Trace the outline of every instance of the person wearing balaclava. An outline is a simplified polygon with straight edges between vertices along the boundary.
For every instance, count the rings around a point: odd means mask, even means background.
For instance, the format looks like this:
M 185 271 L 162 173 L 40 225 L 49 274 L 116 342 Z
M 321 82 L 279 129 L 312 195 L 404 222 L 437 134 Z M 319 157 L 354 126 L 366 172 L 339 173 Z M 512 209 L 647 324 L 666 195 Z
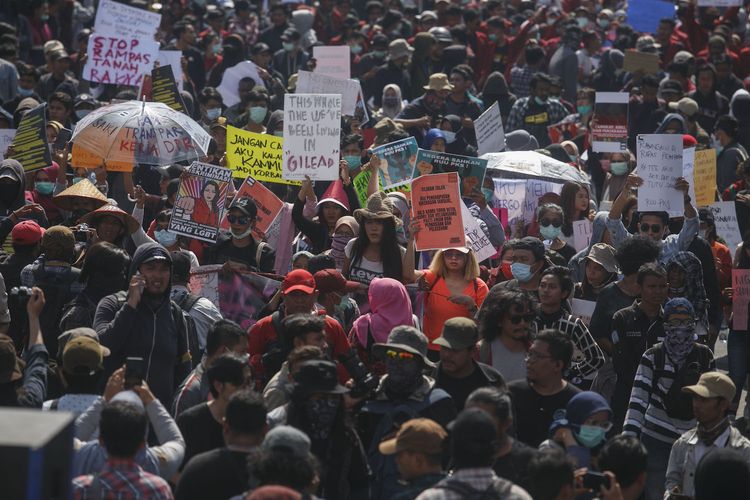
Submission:
M 646 500 L 662 499 L 663 495 L 667 466 L 672 447 L 677 438 L 696 426 L 690 395 L 674 394 L 670 389 L 676 382 L 675 373 L 682 373 L 681 382 L 684 386 L 696 383 L 702 373 L 716 370 L 713 355 L 708 347 L 696 342 L 694 306 L 685 298 L 675 298 L 668 301 L 663 308 L 665 337 L 663 341 L 646 350 L 642 357 L 636 372 L 634 385 L 631 393 L 623 429 L 624 434 L 637 436 L 649 451 L 647 475 Z
M 0 164 L 0 241 L 4 240 L 16 224 L 22 220 L 29 219 L 35 220 L 42 227 L 48 227 L 48 221 L 43 207 L 25 199 L 26 180 L 23 168 L 19 162 L 6 157 Z
M 368 458 L 384 465 L 376 470 L 371 492 L 371 498 L 392 498 L 399 487 L 397 470 L 392 456 L 383 457 L 378 451 L 378 444 L 393 431 L 390 425 L 381 425 L 398 407 L 408 405 L 413 408 L 420 408 L 411 418 L 430 418 L 445 428 L 456 416 L 456 408 L 449 394 L 442 389 L 435 387 L 435 379 L 422 373 L 427 369 L 434 368 L 434 364 L 427 358 L 428 341 L 426 336 L 416 328 L 402 325 L 392 329 L 385 343 L 375 343 L 372 347 L 373 356 L 385 362 L 386 374 L 381 377 L 379 385 L 375 392 L 364 404 L 360 412 L 361 432 L 362 441 L 368 452 Z
M 101 344 L 111 351 L 105 362 L 105 374 L 108 378 L 115 370 L 123 366 L 127 357 L 144 358 L 144 380 L 158 400 L 166 407 L 171 407 L 174 392 L 192 369 L 193 362 L 199 363 L 201 359 L 192 359 L 191 351 L 197 350 L 197 338 L 189 330 L 181 309 L 170 301 L 172 260 L 170 252 L 157 243 L 147 243 L 138 247 L 133 257 L 128 274 L 128 290 L 105 296 L 99 302 L 94 319 L 93 327 L 98 334 Z

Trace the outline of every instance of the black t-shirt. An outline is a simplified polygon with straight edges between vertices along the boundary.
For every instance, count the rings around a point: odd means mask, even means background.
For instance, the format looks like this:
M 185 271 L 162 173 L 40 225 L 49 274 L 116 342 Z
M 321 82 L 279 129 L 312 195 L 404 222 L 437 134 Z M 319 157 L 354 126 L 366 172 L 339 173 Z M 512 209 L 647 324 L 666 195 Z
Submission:
M 589 326 L 589 330 L 595 339 L 603 338 L 610 339 L 612 330 L 612 320 L 616 312 L 633 304 L 636 297 L 630 296 L 624 293 L 616 281 L 604 287 L 599 294 L 595 308 Z
M 213 418 L 209 408 L 208 403 L 203 403 L 187 410 L 179 415 L 176 422 L 185 440 L 186 444 L 185 456 L 183 462 L 183 468 L 192 457 L 201 453 L 216 449 L 224 446 L 224 441 L 222 429 L 222 425 Z
M 209 498 L 223 500 L 242 493 L 248 489 L 247 452 L 233 451 L 225 447 L 198 454 L 186 465 L 178 483 L 175 495 L 176 500 L 200 500 Z
M 487 378 L 482 373 L 481 369 L 475 366 L 473 373 L 467 377 L 460 379 L 450 377 L 440 369 L 436 386 L 446 391 L 451 397 L 459 412 L 464 408 L 465 402 L 471 392 L 478 388 L 488 386 Z
M 273 272 L 275 260 L 275 251 L 271 245 L 265 244 L 261 251 L 259 264 L 256 260 L 257 248 L 258 242 L 254 240 L 251 244 L 245 247 L 238 247 L 232 244 L 232 238 L 225 234 L 221 234 L 217 243 L 209 248 L 208 262 L 211 264 L 223 264 L 228 261 L 244 264 L 254 271 L 267 272 Z
M 528 478 L 528 465 L 531 460 L 538 452 L 535 448 L 530 447 L 514 438 L 510 452 L 504 456 L 496 459 L 493 465 L 493 469 L 497 475 L 523 487 L 528 488 L 527 480 Z
M 514 424 L 517 439 L 530 446 L 537 447 L 543 441 L 549 437 L 549 428 L 556 410 L 565 409 L 568 402 L 573 396 L 582 391 L 571 384 L 567 383 L 564 389 L 553 395 L 540 395 L 532 388 L 526 380 L 517 380 L 509 384 L 509 389 L 513 404 L 514 416 Z

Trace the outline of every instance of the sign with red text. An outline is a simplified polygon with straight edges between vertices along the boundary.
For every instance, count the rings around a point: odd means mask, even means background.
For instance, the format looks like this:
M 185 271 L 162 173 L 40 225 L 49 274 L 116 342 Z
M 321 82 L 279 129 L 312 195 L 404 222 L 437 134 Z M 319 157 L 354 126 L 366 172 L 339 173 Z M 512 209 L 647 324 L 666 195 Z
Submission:
M 458 172 L 422 175 L 412 181 L 412 217 L 421 223 L 421 229 L 415 236 L 416 249 L 420 251 L 466 246 L 466 236 L 462 219 L 461 200 L 459 192 L 459 184 Z
M 245 180 L 235 196 L 235 201 L 244 198 L 249 198 L 255 203 L 257 210 L 253 231 L 259 240 L 263 239 L 271 226 L 282 210 L 284 203 L 270 190 L 251 176 L 248 176 Z M 231 204 L 224 215 L 221 226 L 224 229 L 229 229 L 230 225 L 227 217 Z
M 169 224 L 169 230 L 178 234 L 208 242 L 216 243 L 218 235 L 220 222 L 220 217 L 223 212 L 229 184 L 231 180 L 231 171 L 223 167 L 198 162 L 194 162 L 187 172 L 181 176 L 175 204 Z
M 628 108 L 629 94 L 625 92 L 596 92 L 595 112 L 596 120 L 592 130 L 592 147 L 594 152 L 622 152 L 627 150 L 628 128 Z

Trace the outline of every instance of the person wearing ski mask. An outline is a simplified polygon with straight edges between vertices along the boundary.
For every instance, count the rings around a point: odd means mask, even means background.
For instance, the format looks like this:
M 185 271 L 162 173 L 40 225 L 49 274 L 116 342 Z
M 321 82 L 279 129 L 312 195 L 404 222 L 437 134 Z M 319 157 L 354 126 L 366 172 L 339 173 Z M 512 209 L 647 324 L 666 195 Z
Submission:
M 334 259 L 336 263 L 336 269 L 341 270 L 344 262 L 345 256 L 344 249 L 349 241 L 357 236 L 359 232 L 359 225 L 354 217 L 350 216 L 342 216 L 337 222 L 334 228 L 333 235 L 331 241 L 331 248 L 327 251 Z
M 207 261 L 211 264 L 224 264 L 225 269 L 234 272 L 249 270 L 264 272 L 273 272 L 275 260 L 275 250 L 266 243 L 256 241 L 252 234 L 255 225 L 257 213 L 257 207 L 251 199 L 245 198 L 240 198 L 231 205 L 227 216 L 230 226 L 229 234 L 221 234 L 216 245 L 209 248 Z
M 0 237 L 4 240 L 16 224 L 22 220 L 29 219 L 35 220 L 41 226 L 46 228 L 49 224 L 44 209 L 39 205 L 25 199 L 26 179 L 23 168 L 19 162 L 10 158 L 5 158 L 0 165 Z

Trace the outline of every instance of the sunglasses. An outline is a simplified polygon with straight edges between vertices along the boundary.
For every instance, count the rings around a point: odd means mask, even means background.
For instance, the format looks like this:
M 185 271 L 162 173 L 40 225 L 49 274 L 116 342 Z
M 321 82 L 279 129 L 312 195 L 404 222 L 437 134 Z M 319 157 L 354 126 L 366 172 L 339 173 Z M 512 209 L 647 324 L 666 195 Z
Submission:
M 510 315 L 509 318 L 512 324 L 518 324 L 522 322 L 530 323 L 534 321 L 536 317 L 536 315 L 532 313 L 527 314 L 519 315 Z
M 465 257 L 465 254 L 456 250 L 448 250 L 443 252 L 443 255 L 448 258 L 457 259 L 461 259 L 459 258 Z
M 691 319 L 686 319 L 684 320 L 671 320 L 665 323 L 665 326 L 670 327 L 694 327 L 695 325 L 695 321 Z
M 253 220 L 255 220 L 247 216 L 240 216 L 228 215 L 227 218 L 230 224 L 239 224 L 243 225 L 248 224 Z
M 644 233 L 650 232 L 657 233 L 658 233 L 662 231 L 662 225 L 656 224 L 651 225 L 644 223 L 643 222 L 640 226 L 640 231 Z
M 541 226 L 547 226 L 551 225 L 557 228 L 561 227 L 562 223 L 562 221 L 558 219 L 552 220 L 545 218 L 540 221 Z
M 403 351 L 387 350 L 386 352 L 386 356 L 391 359 L 410 360 L 415 358 L 415 355 L 411 353 Z

